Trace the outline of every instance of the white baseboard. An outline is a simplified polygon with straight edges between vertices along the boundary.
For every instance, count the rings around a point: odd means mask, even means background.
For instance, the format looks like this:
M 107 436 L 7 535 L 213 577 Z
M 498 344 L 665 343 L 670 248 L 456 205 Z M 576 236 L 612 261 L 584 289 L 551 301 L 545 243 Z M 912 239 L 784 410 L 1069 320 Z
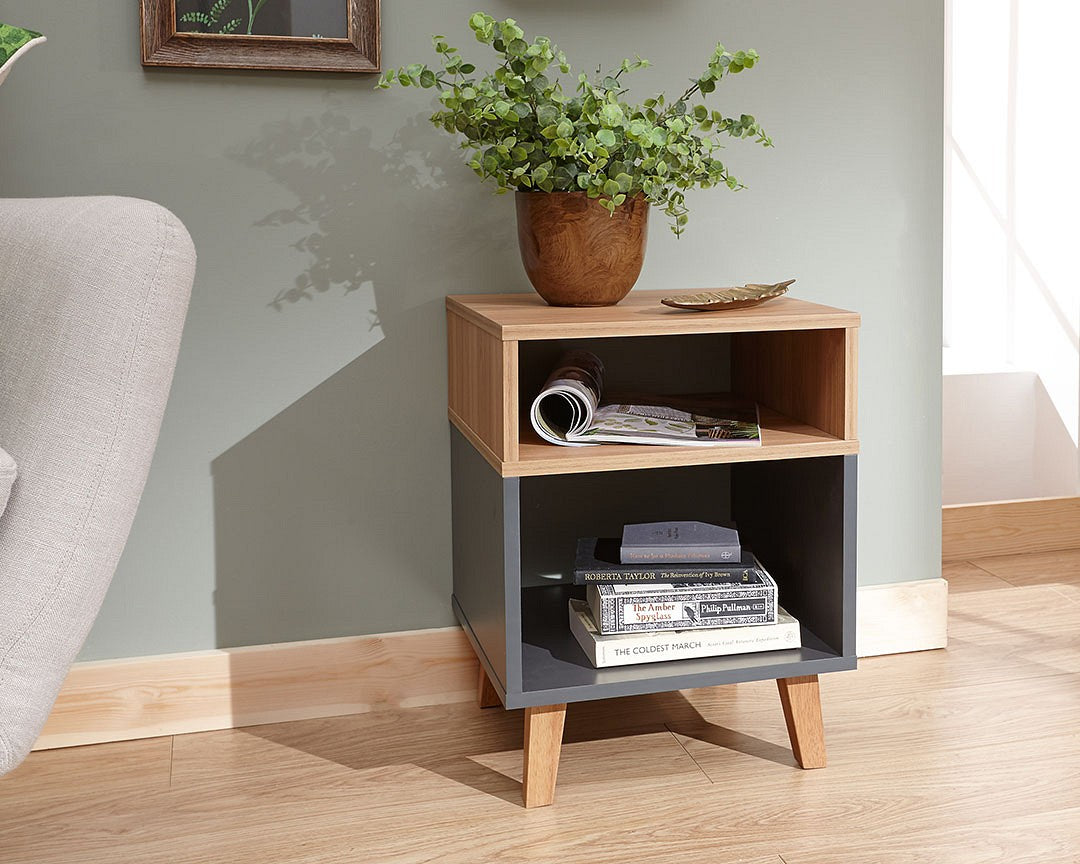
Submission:
M 945 648 L 947 643 L 948 583 L 942 577 L 923 580 L 859 587 L 857 595 L 857 627 L 856 644 L 858 657 L 864 657 Z
M 392 707 L 409 707 L 467 701 L 476 698 L 477 662 L 464 633 L 457 627 L 81 663 L 74 664 L 35 749 L 46 749 L 366 712 Z M 946 638 L 947 584 L 940 579 L 859 588 L 857 643 L 859 657 L 944 647 Z

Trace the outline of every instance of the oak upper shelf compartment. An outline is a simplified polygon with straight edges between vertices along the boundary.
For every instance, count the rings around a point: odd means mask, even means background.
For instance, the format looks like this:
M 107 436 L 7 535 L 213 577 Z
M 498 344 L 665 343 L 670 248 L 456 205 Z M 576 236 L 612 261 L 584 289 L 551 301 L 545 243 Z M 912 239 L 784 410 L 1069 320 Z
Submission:
M 615 307 L 583 308 L 548 307 L 537 294 L 459 295 L 447 297 L 449 368 L 448 417 L 502 477 L 511 477 L 841 455 L 857 453 L 857 341 L 859 314 L 785 296 L 760 306 L 716 314 L 683 312 L 659 304 L 668 291 L 635 291 Z M 755 400 L 761 405 L 762 446 L 725 448 L 606 445 L 571 449 L 542 442 L 530 427 L 525 412 L 535 393 L 520 393 L 519 343 L 547 340 L 680 336 L 709 338 L 707 334 L 722 334 L 717 345 L 730 354 L 730 390 Z

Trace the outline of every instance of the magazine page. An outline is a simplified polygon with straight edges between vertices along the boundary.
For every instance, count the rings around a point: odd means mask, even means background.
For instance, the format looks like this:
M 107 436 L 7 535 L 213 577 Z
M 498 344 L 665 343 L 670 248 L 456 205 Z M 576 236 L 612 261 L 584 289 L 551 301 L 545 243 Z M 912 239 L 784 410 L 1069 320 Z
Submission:
M 547 442 L 563 446 L 586 446 L 604 443 L 648 444 L 672 446 L 761 446 L 761 435 L 756 403 L 724 394 L 705 394 L 690 396 L 650 396 L 638 395 L 604 398 L 603 389 L 604 366 L 596 355 L 584 350 L 573 350 L 563 356 L 532 403 L 529 418 L 538 435 Z
M 567 441 L 578 443 L 618 443 L 680 446 L 761 446 L 761 437 L 757 406 L 755 402 L 729 397 L 657 397 L 653 399 L 639 397 L 631 401 L 624 400 L 600 407 L 595 411 L 592 423 L 585 430 L 568 432 Z
M 583 349 L 567 352 L 560 360 L 532 404 L 530 414 L 532 425 L 541 438 L 551 443 L 566 446 L 583 446 L 596 442 L 574 441 L 570 437 L 582 433 L 591 426 L 601 397 L 604 367 L 597 356 Z

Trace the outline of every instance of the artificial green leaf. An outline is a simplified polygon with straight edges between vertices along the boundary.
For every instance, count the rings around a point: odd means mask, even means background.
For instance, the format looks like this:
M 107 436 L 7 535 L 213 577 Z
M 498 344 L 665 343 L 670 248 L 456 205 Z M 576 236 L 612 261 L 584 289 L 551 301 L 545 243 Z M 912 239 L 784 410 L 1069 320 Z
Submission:
M 596 136 L 597 141 L 607 147 L 614 147 L 616 143 L 616 137 L 613 131 L 609 129 L 603 128 L 597 131 Z
M 620 125 L 624 119 L 621 107 L 617 104 L 608 102 L 604 104 L 600 110 L 600 120 L 610 126 Z
M 432 36 L 433 52 L 441 58 L 439 71 L 418 63 L 385 72 L 376 85 L 381 90 L 392 86 L 438 88 L 439 109 L 429 118 L 435 126 L 460 136 L 467 166 L 485 179 L 493 179 L 500 193 L 516 188 L 547 192 L 581 189 L 611 212 L 637 195 L 665 210 L 675 234 L 680 236 L 688 221 L 685 190 L 723 185 L 734 191 L 743 188 L 715 156 L 720 146 L 710 130 L 770 147 L 773 141 L 749 113 L 731 119 L 689 100 L 712 93 L 725 74 L 754 68 L 759 57 L 755 51 L 729 52 L 718 43 L 704 69 L 683 94 L 670 99 L 661 92 L 635 105 L 620 101 L 628 86 L 621 76 L 649 66 L 642 58 L 622 60 L 610 74 L 579 75 L 575 86 L 551 71 L 570 72 L 566 56 L 546 36 L 529 41 L 515 19 L 498 20 L 480 11 L 469 17 L 469 26 L 478 41 L 494 51 L 498 58 L 488 71 L 475 78 L 476 66 L 465 62 L 443 35 Z M 218 15 L 230 0 L 217 0 L 211 11 Z
M 548 126 L 557 124 L 560 112 L 557 106 L 550 104 L 540 104 L 537 109 L 537 118 L 539 123 L 543 126 Z

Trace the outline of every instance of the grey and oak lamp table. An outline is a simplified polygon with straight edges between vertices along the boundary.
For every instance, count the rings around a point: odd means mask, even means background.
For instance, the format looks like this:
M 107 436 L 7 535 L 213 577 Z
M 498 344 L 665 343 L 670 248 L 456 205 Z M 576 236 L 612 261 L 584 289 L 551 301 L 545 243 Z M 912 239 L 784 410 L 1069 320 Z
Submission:
M 454 610 L 480 661 L 480 705 L 525 709 L 523 796 L 527 808 L 553 802 L 566 703 L 775 678 L 795 758 L 803 768 L 824 767 L 826 757 L 817 675 L 855 668 L 856 397 L 858 314 L 786 297 L 755 308 L 712 314 L 680 312 L 660 305 L 661 292 L 635 291 L 615 308 L 550 308 L 535 294 L 448 296 L 447 301 L 452 462 Z M 668 519 L 730 520 L 777 580 L 782 604 L 802 623 L 801 649 L 593 669 L 568 629 L 567 599 L 583 590 L 570 584 L 574 545 L 579 536 L 618 536 L 624 523 Z M 736 392 L 759 402 L 763 441 L 761 448 L 713 448 L 606 445 L 572 449 L 542 443 L 527 421 L 528 406 L 562 351 L 585 346 L 605 360 L 607 391 L 634 389 L 657 392 Z

